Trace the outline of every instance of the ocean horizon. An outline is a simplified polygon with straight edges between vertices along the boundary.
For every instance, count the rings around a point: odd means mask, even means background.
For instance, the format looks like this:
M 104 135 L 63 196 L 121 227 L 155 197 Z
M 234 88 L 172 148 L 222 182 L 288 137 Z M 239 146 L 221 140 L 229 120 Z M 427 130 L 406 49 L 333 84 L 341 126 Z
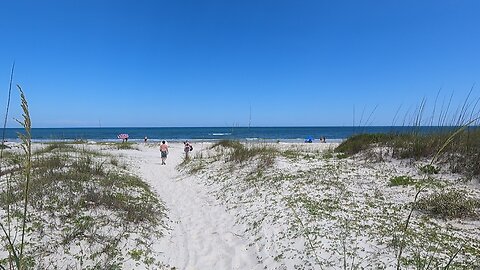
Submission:
M 318 142 L 321 137 L 325 137 L 328 142 L 340 142 L 353 135 L 365 133 L 369 134 L 376 133 L 403 133 L 415 130 L 426 133 L 443 129 L 451 129 L 454 127 L 447 127 L 425 126 L 418 127 L 404 126 L 374 126 L 364 127 L 360 126 L 340 127 L 315 127 L 310 126 L 306 127 L 122 127 L 58 128 L 32 128 L 32 140 L 40 142 L 57 141 L 77 141 L 81 140 L 92 141 L 120 141 L 117 137 L 120 134 L 129 134 L 129 141 L 143 141 L 146 136 L 149 141 L 159 141 L 163 140 L 172 141 L 181 141 L 185 140 L 200 141 L 220 140 L 224 139 L 254 141 L 296 141 L 301 142 L 310 137 Z M 5 141 L 19 141 L 18 134 L 25 131 L 21 128 L 5 128 Z

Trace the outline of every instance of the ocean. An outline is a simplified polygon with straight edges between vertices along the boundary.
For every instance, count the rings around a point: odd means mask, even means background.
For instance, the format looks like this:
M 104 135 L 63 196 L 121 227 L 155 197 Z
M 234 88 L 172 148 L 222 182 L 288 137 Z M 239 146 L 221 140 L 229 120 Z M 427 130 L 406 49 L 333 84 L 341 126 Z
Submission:
M 250 127 L 149 127 L 143 128 L 139 127 L 93 128 L 32 128 L 32 141 L 73 141 L 77 140 L 100 141 L 118 141 L 117 135 L 124 133 L 129 134 L 129 141 L 143 141 L 146 136 L 149 141 L 159 141 L 163 140 L 172 141 L 182 141 L 186 140 L 197 141 L 203 141 L 227 139 L 253 141 L 286 141 L 301 142 L 310 137 L 314 137 L 314 142 L 319 141 L 319 138 L 325 137 L 327 142 L 339 142 L 355 134 L 366 133 L 380 133 L 403 132 L 412 131 L 413 127 L 399 127 L 372 126 L 368 127 Z M 18 132 L 23 132 L 22 128 L 7 128 L 5 131 L 5 139 L 8 141 L 19 141 L 18 136 Z M 440 129 L 438 127 L 414 127 L 426 133 L 427 132 Z

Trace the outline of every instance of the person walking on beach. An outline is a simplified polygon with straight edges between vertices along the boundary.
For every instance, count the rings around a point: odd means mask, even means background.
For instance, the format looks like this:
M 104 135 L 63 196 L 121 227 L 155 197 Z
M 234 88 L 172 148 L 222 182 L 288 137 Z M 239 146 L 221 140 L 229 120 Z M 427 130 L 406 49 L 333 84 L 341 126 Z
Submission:
M 188 159 L 189 159 L 189 152 L 193 150 L 193 148 L 189 142 L 187 141 L 184 142 L 184 146 L 185 158 Z
M 162 141 L 162 144 L 160 146 L 161 158 L 162 162 L 161 165 L 166 165 L 165 160 L 167 159 L 168 151 L 168 147 L 165 141 Z

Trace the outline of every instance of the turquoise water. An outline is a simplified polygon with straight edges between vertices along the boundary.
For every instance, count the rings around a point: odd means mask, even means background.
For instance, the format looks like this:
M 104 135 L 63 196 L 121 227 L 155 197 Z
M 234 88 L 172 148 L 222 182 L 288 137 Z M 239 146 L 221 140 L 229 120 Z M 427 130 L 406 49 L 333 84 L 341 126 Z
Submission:
M 32 139 L 35 141 L 60 141 L 81 140 L 104 141 L 118 141 L 117 135 L 123 133 L 129 134 L 129 141 L 143 141 L 145 136 L 151 141 L 158 141 L 162 140 L 175 141 L 191 140 L 194 141 L 202 141 L 228 139 L 245 140 L 298 141 L 302 141 L 306 138 L 312 136 L 317 142 L 321 136 L 326 138 L 327 142 L 340 141 L 345 139 L 354 134 L 363 133 L 376 133 L 407 132 L 412 130 L 412 127 L 380 127 L 375 127 L 250 127 L 179 127 L 143 128 L 38 128 L 32 129 Z M 5 129 L 5 137 L 7 141 L 17 141 L 18 137 L 17 132 L 23 132 L 23 129 L 11 128 Z M 422 131 L 427 132 L 440 129 L 437 127 L 415 127 Z

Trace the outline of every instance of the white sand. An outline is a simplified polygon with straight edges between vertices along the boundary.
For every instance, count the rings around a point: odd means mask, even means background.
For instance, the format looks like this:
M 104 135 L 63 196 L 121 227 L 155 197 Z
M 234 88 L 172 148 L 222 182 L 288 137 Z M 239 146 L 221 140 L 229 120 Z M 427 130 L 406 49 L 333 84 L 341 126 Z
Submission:
M 87 145 L 96 150 L 105 151 L 117 156 L 121 163 L 126 162 L 130 171 L 149 183 L 168 209 L 166 222 L 169 228 L 161 239 L 152 246 L 157 261 L 181 270 L 226 269 L 341 269 L 345 268 L 386 269 L 396 269 L 396 250 L 390 246 L 394 234 L 399 234 L 396 224 L 400 224 L 408 214 L 408 206 L 416 192 L 414 186 L 389 186 L 392 176 L 410 176 L 415 179 L 422 179 L 418 169 L 425 161 L 395 160 L 384 154 L 382 162 L 368 160 L 378 158 L 371 153 L 350 158 L 325 158 L 326 149 L 332 149 L 337 144 L 270 144 L 281 151 L 289 150 L 301 155 L 296 157 L 278 156 L 271 167 L 262 167 L 261 175 L 247 180 L 252 170 L 258 174 L 257 162 L 237 163 L 228 160 L 228 153 L 220 149 L 207 149 L 210 143 L 195 143 L 193 155 L 202 154 L 190 162 L 186 169 L 201 165 L 209 165 L 193 174 L 178 171 L 178 166 L 183 160 L 183 143 L 170 143 L 170 153 L 165 165 L 161 165 L 159 143 L 135 144 L 138 150 L 113 150 L 111 146 L 92 142 Z M 447 221 L 440 219 L 428 218 L 429 224 L 424 222 L 425 214 L 414 212 L 411 228 L 416 231 L 420 241 L 425 241 L 425 232 L 433 232 L 446 243 L 454 244 L 454 240 L 478 251 L 475 245 L 480 239 L 480 221 L 476 219 L 455 219 Z M 473 198 L 480 198 L 480 186 L 477 181 L 465 182 L 462 176 L 444 172 L 434 176 L 437 185 L 432 185 L 424 193 L 455 189 L 468 193 Z M 480 256 L 470 254 L 459 254 L 455 260 L 460 263 L 466 262 L 475 266 L 480 265 Z M 127 257 L 123 269 L 154 269 Z M 416 248 L 429 248 L 426 244 L 411 242 L 411 250 L 404 253 L 411 257 Z M 449 253 L 444 250 L 438 257 L 448 260 Z M 434 254 L 424 253 L 423 257 L 438 256 Z M 296 204 L 288 208 L 289 200 Z M 59 260 L 63 259 L 61 254 L 57 254 Z M 17 144 L 14 151 L 20 151 Z
M 178 269 L 208 269 L 212 270 L 239 269 L 263 269 L 263 265 L 258 264 L 257 255 L 254 248 L 248 246 L 246 240 L 242 238 L 244 229 L 240 225 L 235 225 L 234 218 L 216 201 L 212 195 L 207 193 L 205 187 L 198 184 L 192 178 L 183 176 L 176 170 L 176 166 L 183 161 L 183 143 L 169 144 L 170 152 L 166 161 L 167 165 L 161 165 L 160 153 L 157 145 L 139 145 L 140 151 L 135 150 L 121 151 L 137 171 L 138 175 L 151 185 L 165 203 L 169 210 L 167 214 L 171 221 L 169 225 L 171 229 L 154 249 L 164 253 L 159 260 Z M 194 148 L 199 148 L 201 144 L 196 144 Z
M 421 178 L 418 174 L 419 164 L 410 164 L 404 161 L 392 160 L 384 162 L 371 162 L 359 157 L 352 159 L 328 159 L 318 158 L 324 151 L 335 146 L 331 144 L 275 144 L 278 149 L 299 151 L 311 155 L 294 161 L 283 158 L 277 160 L 274 167 L 262 173 L 269 174 L 283 173 L 285 178 L 278 187 L 247 185 L 242 180 L 249 168 L 236 164 L 227 164 L 222 160 L 213 162 L 207 151 L 203 151 L 204 157 L 200 160 L 210 160 L 208 169 L 193 175 L 179 172 L 177 167 L 183 160 L 183 143 L 170 144 L 170 152 L 166 165 L 161 165 L 158 144 L 138 144 L 139 150 L 116 150 L 111 152 L 116 155 L 121 154 L 136 174 L 151 185 L 167 207 L 170 229 L 153 248 L 162 254 L 156 259 L 179 269 L 298 269 L 340 269 L 344 266 L 352 269 L 356 265 L 370 269 L 376 264 L 388 269 L 396 269 L 396 251 L 386 246 L 385 241 L 391 241 L 391 232 L 381 231 L 387 228 L 393 229 L 391 223 L 405 217 L 408 209 L 404 208 L 392 214 L 383 212 L 411 202 L 415 191 L 413 187 L 388 187 L 389 179 L 395 175 L 410 175 L 417 179 Z M 336 207 L 344 207 L 343 215 L 352 217 L 352 226 L 361 226 L 373 227 L 372 231 L 356 228 L 344 229 L 338 220 L 309 215 L 302 206 L 296 212 L 310 229 L 320 228 L 316 245 L 316 254 L 311 254 L 302 231 L 292 231 L 292 211 L 286 207 L 285 198 L 294 195 L 320 202 L 326 198 L 338 200 Z M 478 228 L 479 222 L 474 220 L 456 221 L 447 223 L 465 235 L 466 242 L 478 241 L 479 233 L 468 228 Z M 308 180 L 308 175 L 289 181 L 287 176 L 312 171 L 317 171 L 315 182 L 301 182 Z M 455 175 L 435 175 L 439 181 L 453 181 L 457 187 L 461 186 Z M 448 236 L 450 230 L 444 221 L 436 220 L 440 229 Z M 206 148 L 210 143 L 195 143 L 194 155 Z M 353 254 L 342 254 L 342 241 L 349 241 L 344 251 Z M 480 196 L 480 191 L 477 185 L 469 190 Z M 373 226 L 373 221 L 385 223 L 381 226 Z M 236 166 L 236 171 L 231 171 L 229 166 Z M 384 233 L 377 237 L 378 232 Z

